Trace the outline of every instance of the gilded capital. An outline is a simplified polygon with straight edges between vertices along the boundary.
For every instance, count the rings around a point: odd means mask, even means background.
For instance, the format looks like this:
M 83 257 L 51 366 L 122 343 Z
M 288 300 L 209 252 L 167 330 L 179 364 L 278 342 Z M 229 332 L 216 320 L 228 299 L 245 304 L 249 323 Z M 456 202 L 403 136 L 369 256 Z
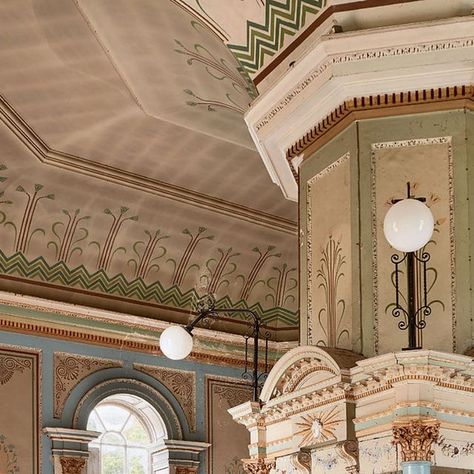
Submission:
M 63 474 L 83 474 L 83 470 L 85 469 L 86 465 L 86 459 L 83 457 L 61 457 L 60 462 Z
M 197 467 L 183 466 L 178 466 L 177 468 L 176 466 L 175 474 L 197 474 L 198 470 L 198 468 Z
M 276 463 L 274 459 L 260 458 L 254 459 L 246 459 L 242 460 L 244 469 L 246 473 L 251 474 L 270 474 L 271 470 L 275 468 Z
M 417 420 L 412 420 L 408 422 L 396 422 L 393 426 L 393 444 L 400 446 L 402 458 L 402 462 L 417 461 L 430 461 L 433 454 L 431 447 L 433 443 L 437 441 L 439 434 L 439 421 L 432 419 L 424 420 L 421 419 Z

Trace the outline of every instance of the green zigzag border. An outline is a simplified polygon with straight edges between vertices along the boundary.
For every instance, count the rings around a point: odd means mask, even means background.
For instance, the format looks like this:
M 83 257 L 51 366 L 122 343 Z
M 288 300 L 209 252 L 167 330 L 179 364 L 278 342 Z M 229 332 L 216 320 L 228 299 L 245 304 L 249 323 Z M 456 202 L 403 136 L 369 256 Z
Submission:
M 107 275 L 102 269 L 91 273 L 82 265 L 70 269 L 65 263 L 61 261 L 51 265 L 41 256 L 29 261 L 23 253 L 18 252 L 10 256 L 5 255 L 0 249 L 0 273 L 8 275 L 16 275 L 24 278 L 58 284 L 62 286 L 81 288 L 93 292 L 100 292 L 143 301 L 148 301 L 178 308 L 192 308 L 194 303 L 199 299 L 199 295 L 194 288 L 184 292 L 175 285 L 166 289 L 157 281 L 148 285 L 140 278 L 129 281 L 122 273 L 111 276 Z M 294 312 L 287 309 L 278 307 L 265 309 L 258 303 L 250 306 L 243 300 L 234 302 L 226 295 L 217 301 L 217 307 L 231 307 L 251 309 L 259 315 L 265 324 L 279 322 L 291 328 L 298 326 L 298 312 Z
M 285 35 L 293 36 L 306 23 L 306 15 L 309 13 L 318 13 L 326 4 L 326 0 L 288 0 L 284 1 L 274 0 L 266 0 L 265 21 L 263 25 L 250 21 L 247 22 L 247 40 L 246 45 L 227 44 L 228 47 L 245 70 L 249 73 L 255 73 L 263 65 L 264 61 L 265 55 L 272 56 L 277 53 L 284 43 Z

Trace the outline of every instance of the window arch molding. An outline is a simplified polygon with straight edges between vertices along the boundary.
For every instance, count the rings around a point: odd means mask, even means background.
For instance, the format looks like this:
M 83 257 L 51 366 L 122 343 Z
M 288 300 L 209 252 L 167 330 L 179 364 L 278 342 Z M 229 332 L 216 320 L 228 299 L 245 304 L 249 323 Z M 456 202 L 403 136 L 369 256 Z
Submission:
M 104 381 L 98 384 L 85 393 L 77 405 L 73 417 L 73 429 L 86 430 L 89 416 L 98 403 L 107 398 L 113 395 L 122 395 L 124 394 L 133 395 L 142 399 L 150 404 L 155 409 L 162 419 L 165 427 L 168 439 L 183 440 L 183 431 L 181 422 L 174 408 L 164 395 L 154 388 L 143 382 L 134 379 L 126 378 L 118 378 Z

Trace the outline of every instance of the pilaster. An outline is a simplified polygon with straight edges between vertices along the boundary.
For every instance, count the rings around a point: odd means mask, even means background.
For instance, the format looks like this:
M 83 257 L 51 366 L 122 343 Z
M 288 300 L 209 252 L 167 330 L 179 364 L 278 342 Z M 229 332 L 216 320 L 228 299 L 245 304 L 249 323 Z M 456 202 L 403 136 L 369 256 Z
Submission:
M 89 456 L 89 443 L 101 435 L 99 432 L 91 431 L 62 428 L 57 428 L 47 427 L 42 430 L 51 439 L 52 445 L 52 451 L 51 451 L 54 469 L 54 474 L 87 474 L 87 464 Z
M 177 440 L 170 440 L 164 439 L 156 446 L 152 453 L 153 474 L 198 474 L 200 463 L 200 454 L 209 448 L 210 444 L 202 442 Z

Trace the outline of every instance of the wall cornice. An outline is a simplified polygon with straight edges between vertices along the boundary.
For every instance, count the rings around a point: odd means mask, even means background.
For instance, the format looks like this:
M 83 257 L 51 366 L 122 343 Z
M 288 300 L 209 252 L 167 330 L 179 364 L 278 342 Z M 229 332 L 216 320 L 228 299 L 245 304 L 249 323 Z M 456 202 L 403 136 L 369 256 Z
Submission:
M 345 101 L 315 125 L 287 149 L 286 156 L 296 180 L 298 174 L 290 161 L 295 157 L 302 154 L 307 158 L 353 122 L 360 120 L 415 113 L 423 113 L 457 109 L 465 109 L 474 110 L 474 85 L 461 85 L 450 87 L 426 89 L 362 97 L 356 97 Z
M 120 313 L 47 300 L 4 292 L 0 292 L 0 305 L 5 306 L 0 312 L 0 328 L 4 331 L 20 333 L 33 336 L 40 336 L 82 343 L 146 353 L 160 355 L 158 340 L 160 333 L 170 324 L 163 321 Z M 244 356 L 245 350 L 242 336 L 197 327 L 194 332 L 196 340 L 195 349 L 189 358 L 201 363 L 223 365 L 241 368 L 245 366 Z M 269 341 L 269 357 L 270 365 L 285 352 L 296 346 L 295 342 L 280 342 Z M 18 311 L 7 311 L 10 306 Z M 264 361 L 260 366 L 264 369 Z

